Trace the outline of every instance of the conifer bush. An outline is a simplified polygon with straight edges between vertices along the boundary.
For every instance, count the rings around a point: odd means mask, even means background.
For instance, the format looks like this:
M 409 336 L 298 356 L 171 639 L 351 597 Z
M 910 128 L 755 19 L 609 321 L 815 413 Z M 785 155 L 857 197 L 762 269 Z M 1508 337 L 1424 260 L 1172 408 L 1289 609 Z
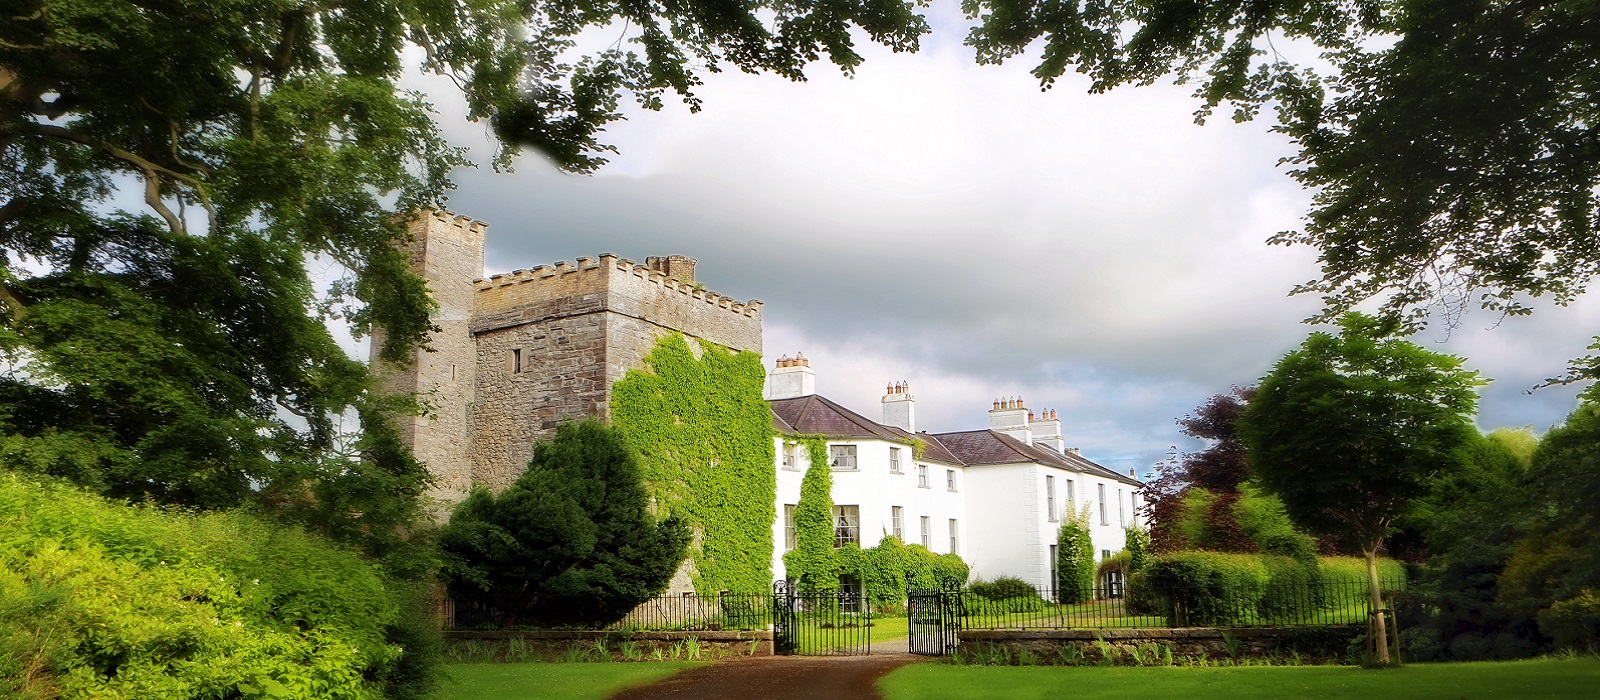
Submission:
M 459 604 L 473 600 L 501 613 L 501 625 L 582 626 L 610 624 L 664 589 L 686 555 L 690 536 L 687 527 L 672 516 L 660 521 L 651 513 L 636 456 L 612 428 L 593 419 L 560 425 L 553 439 L 535 444 L 527 471 L 498 496 L 480 487 L 459 505 L 439 537 L 450 591 Z

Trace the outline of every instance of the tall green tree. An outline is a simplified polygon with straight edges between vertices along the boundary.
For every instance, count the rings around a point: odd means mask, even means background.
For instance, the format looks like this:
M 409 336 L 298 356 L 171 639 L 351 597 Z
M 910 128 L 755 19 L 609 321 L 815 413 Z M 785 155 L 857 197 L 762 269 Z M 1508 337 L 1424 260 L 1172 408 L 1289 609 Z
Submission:
M 1393 325 L 1355 312 L 1339 318 L 1340 334 L 1315 332 L 1296 350 L 1286 354 L 1263 380 L 1238 426 L 1261 486 L 1279 497 L 1295 523 L 1311 532 L 1337 535 L 1366 556 L 1372 609 L 1383 608 L 1375 558 L 1397 519 L 1410 511 L 1437 477 L 1461 469 L 1462 450 L 1476 434 L 1472 422 L 1481 381 L 1476 372 L 1464 369 L 1460 358 L 1430 351 L 1390 335 Z M 1376 616 L 1378 663 L 1389 663 L 1385 617 Z
M 1287 135 L 1298 149 L 1290 174 L 1316 194 L 1304 228 L 1276 235 L 1273 243 L 1309 245 L 1319 250 L 1322 276 L 1296 290 L 1319 294 L 1327 304 L 1319 320 L 1330 320 L 1367 298 L 1381 297 L 1385 314 L 1420 326 L 1429 307 L 1442 301 L 1448 319 L 1475 301 L 1492 310 L 1522 315 L 1528 295 L 1564 304 L 1580 295 L 1600 269 L 1600 250 L 1592 244 L 1600 230 L 1600 102 L 1600 10 L 1592 0 L 1297 0 L 1280 2 L 1169 0 L 1095 0 L 1079 3 L 1040 3 L 1029 0 L 963 0 L 966 13 L 980 23 L 967 38 L 982 63 L 1000 63 L 1037 46 L 1040 56 L 1033 72 L 1047 88 L 1069 69 L 1090 76 L 1092 92 L 1171 79 L 1195 83 L 1201 121 L 1226 104 L 1237 121 L 1253 119 L 1270 107 L 1276 132 Z M 1577 361 L 1566 379 L 1600 376 L 1600 356 Z M 1298 45 L 1289 55 L 1317 55 L 1316 63 L 1295 64 L 1279 51 Z
M 364 0 L 334 4 L 280 0 L 12 0 L 0 12 L 0 434 L 5 464 L 70 477 L 114 495 L 211 508 L 256 502 L 363 544 L 394 537 L 415 514 L 428 477 L 395 440 L 386 417 L 406 408 L 375 397 L 366 368 L 341 351 L 323 321 L 342 317 L 360 333 L 384 329 L 380 358 L 399 359 L 428 338 L 431 300 L 400 249 L 406 218 L 418 208 L 440 206 L 463 153 L 446 143 L 424 97 L 399 86 L 408 55 L 420 55 L 422 71 L 450 76 L 466 96 L 470 119 L 486 121 L 505 144 L 498 165 L 529 145 L 570 171 L 587 172 L 605 163 L 600 133 L 628 96 L 653 109 L 674 94 L 696 109 L 699 72 L 734 68 L 802 80 L 806 65 L 825 57 L 847 72 L 861 62 L 853 44 L 862 35 L 898 50 L 914 50 L 927 24 L 903 0 L 779 3 L 539 3 L 508 0 Z M 576 38 L 602 27 L 625 38 L 607 50 L 575 56 Z M 349 272 L 325 295 L 316 289 L 306 265 L 317 259 Z
M 686 554 L 690 537 L 688 527 L 674 517 L 659 521 L 648 511 L 650 505 L 637 457 L 615 430 L 595 420 L 561 424 L 552 440 L 535 444 L 527 471 L 498 496 L 480 485 L 457 508 L 439 536 L 451 589 L 458 602 L 479 600 L 504 613 L 507 627 L 523 622 L 543 625 L 610 624 L 665 588 Z

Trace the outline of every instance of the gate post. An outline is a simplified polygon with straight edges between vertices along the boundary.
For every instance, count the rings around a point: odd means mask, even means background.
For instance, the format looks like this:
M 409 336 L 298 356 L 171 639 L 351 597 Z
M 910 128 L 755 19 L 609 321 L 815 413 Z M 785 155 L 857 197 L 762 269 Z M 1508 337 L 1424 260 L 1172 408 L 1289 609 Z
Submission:
M 793 594 L 789 589 L 786 581 L 775 581 L 773 585 L 772 605 L 773 613 L 773 649 L 775 655 L 790 655 L 797 649 L 793 626 L 794 619 Z

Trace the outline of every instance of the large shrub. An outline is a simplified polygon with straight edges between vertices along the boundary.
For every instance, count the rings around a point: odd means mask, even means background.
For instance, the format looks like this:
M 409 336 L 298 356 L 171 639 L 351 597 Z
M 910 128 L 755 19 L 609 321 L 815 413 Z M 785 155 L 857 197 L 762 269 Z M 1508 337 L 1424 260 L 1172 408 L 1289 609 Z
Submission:
M 635 455 L 613 429 L 593 420 L 562 424 L 553 439 L 535 445 L 527 471 L 498 496 L 480 487 L 459 505 L 439 537 L 446 558 L 450 592 L 459 602 L 477 601 L 502 613 L 501 624 L 586 625 L 611 623 L 664 589 L 686 554 L 689 538 L 687 528 L 673 517 L 659 522 L 648 510 L 649 504 Z
M 0 697 L 186 698 L 261 697 L 377 698 L 419 691 L 423 683 L 393 687 L 407 650 L 389 639 L 402 613 L 396 589 L 362 556 L 314 535 L 239 512 L 190 513 L 124 505 L 89 495 L 69 486 L 0 474 Z
M 832 551 L 833 580 L 846 576 L 861 579 L 874 612 L 893 615 L 903 613 L 905 608 L 905 595 L 908 589 L 952 588 L 964 584 L 969 576 L 969 566 L 955 554 L 936 554 L 918 544 L 906 545 L 891 535 L 885 535 L 876 546 L 865 550 L 851 544 Z

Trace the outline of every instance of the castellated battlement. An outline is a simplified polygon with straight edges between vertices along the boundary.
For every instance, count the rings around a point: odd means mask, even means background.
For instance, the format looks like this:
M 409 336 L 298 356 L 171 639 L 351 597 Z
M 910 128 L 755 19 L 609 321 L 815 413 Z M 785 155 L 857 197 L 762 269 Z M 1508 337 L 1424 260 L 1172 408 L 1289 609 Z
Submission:
M 478 333 L 560 317 L 607 311 L 637 318 L 659 326 L 696 336 L 733 349 L 760 352 L 761 300 L 740 301 L 610 253 L 490 276 L 475 282 L 472 331 Z
M 446 211 L 427 211 L 410 222 L 407 250 L 438 306 L 430 319 L 439 329 L 431 335 L 431 353 L 417 348 L 409 364 L 385 370 L 385 386 L 397 393 L 419 395 L 434 408 L 429 414 L 401 419 L 402 437 L 439 480 L 433 495 L 445 501 L 460 501 L 474 484 L 503 489 L 524 471 L 534 442 L 548 437 L 562 422 L 589 417 L 608 418 L 612 386 L 630 371 L 645 367 L 645 359 L 663 336 L 676 333 L 740 351 L 762 352 L 761 301 L 738 301 L 693 284 L 696 260 L 682 254 L 648 258 L 643 266 L 609 253 L 484 278 L 484 245 L 488 224 Z

